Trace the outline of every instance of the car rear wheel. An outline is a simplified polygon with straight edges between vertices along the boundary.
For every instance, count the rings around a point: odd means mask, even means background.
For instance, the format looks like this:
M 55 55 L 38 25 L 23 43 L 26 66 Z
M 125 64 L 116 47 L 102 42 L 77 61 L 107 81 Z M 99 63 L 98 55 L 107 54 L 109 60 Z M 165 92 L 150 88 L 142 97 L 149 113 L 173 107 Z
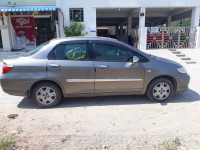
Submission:
M 45 108 L 48 108 L 56 106 L 60 101 L 62 97 L 61 91 L 59 87 L 57 85 L 50 82 L 44 82 L 37 84 L 33 89 L 32 94 L 34 99 L 38 106 Z
M 156 102 L 164 102 L 170 99 L 174 94 L 174 89 L 173 85 L 171 81 L 165 78 L 159 78 L 150 83 L 149 87 L 148 85 L 147 94 L 148 98 Z

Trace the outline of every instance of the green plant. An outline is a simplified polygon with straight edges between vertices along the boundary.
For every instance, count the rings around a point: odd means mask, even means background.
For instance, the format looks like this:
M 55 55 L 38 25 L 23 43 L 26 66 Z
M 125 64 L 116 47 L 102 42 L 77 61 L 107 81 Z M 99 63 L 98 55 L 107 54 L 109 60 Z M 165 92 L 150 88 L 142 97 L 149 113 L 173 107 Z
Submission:
M 178 20 L 171 23 L 171 26 L 174 27 L 190 27 L 191 25 L 191 18 L 187 18 L 179 20 Z
M 80 22 L 79 22 L 74 21 L 70 22 L 69 28 L 67 25 L 64 29 L 64 34 L 65 32 L 66 37 L 75 36 L 83 36 L 87 33 L 83 33 L 84 29 L 85 29 L 85 25 Z
M 178 146 L 180 146 L 181 145 L 180 140 L 177 136 L 177 138 L 173 140 L 164 141 L 163 143 L 159 144 L 158 149 L 159 150 L 178 150 Z
M 0 138 L 0 150 L 10 150 L 14 149 L 15 145 L 14 138 L 12 137 L 3 137 L 5 138 Z

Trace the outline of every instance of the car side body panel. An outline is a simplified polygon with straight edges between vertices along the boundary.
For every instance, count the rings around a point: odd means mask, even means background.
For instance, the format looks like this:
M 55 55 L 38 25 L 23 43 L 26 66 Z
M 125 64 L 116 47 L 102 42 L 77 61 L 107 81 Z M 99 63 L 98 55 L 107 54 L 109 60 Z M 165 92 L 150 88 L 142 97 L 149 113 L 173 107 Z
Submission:
M 176 93 L 182 92 L 188 89 L 188 86 L 190 78 L 188 74 L 181 74 L 176 70 L 182 66 L 174 62 L 156 57 L 153 57 L 119 41 L 106 38 L 78 37 L 74 38 L 58 39 L 52 41 L 40 51 L 33 55 L 28 57 L 17 57 L 11 58 L 4 60 L 5 63 L 14 66 L 14 68 L 6 74 L 1 76 L 1 85 L 3 90 L 7 93 L 12 95 L 21 96 L 25 96 L 26 92 L 30 90 L 33 85 L 38 82 L 46 80 L 54 82 L 58 84 L 62 90 L 64 97 L 95 96 L 118 95 L 145 94 L 149 84 L 152 80 L 158 77 L 163 76 L 168 76 L 174 79 L 177 85 L 176 89 Z M 51 71 L 47 73 L 47 69 L 49 71 L 48 65 L 56 63 L 52 60 L 48 60 L 48 55 L 56 45 L 63 42 L 70 41 L 75 41 L 79 40 L 92 40 L 112 42 L 120 45 L 120 44 L 148 58 L 150 60 L 147 63 L 139 62 L 138 66 L 131 66 L 134 64 L 128 63 L 124 63 L 121 67 L 126 64 L 128 68 L 136 68 L 140 69 L 138 74 L 134 72 L 134 69 L 132 71 L 133 77 L 124 70 L 119 69 L 114 71 L 113 70 L 109 71 L 113 78 L 118 79 L 142 79 L 144 82 L 133 83 L 133 87 L 131 87 L 131 82 L 127 84 L 129 87 L 125 87 L 124 81 L 120 81 L 124 84 L 118 89 L 115 88 L 121 85 L 118 83 L 113 83 L 111 87 L 107 87 L 111 81 L 107 83 L 100 83 L 96 89 L 100 91 L 104 88 L 108 90 L 112 88 L 115 90 L 110 90 L 109 92 L 95 92 L 95 79 L 103 79 L 99 76 L 103 74 L 103 70 L 95 77 L 95 65 L 99 65 L 94 63 L 93 60 L 89 61 L 73 61 L 59 62 L 59 64 L 67 68 L 58 71 L 62 74 L 59 75 L 57 74 L 58 70 L 51 69 Z M 111 79 L 107 74 L 104 78 Z M 121 91 L 123 88 L 127 88 L 127 90 Z M 100 65 L 104 65 L 102 62 Z M 123 76 L 125 72 L 126 76 Z M 120 66 L 116 64 L 119 68 Z M 135 90 L 130 90 L 132 88 Z M 85 68 L 83 67 L 88 66 Z
M 61 60 L 49 60 L 47 64 L 47 68 L 48 68 L 47 72 L 48 78 L 56 79 L 61 83 L 65 90 L 63 94 L 65 95 L 72 94 L 94 94 L 94 67 L 92 61 L 79 61 Z M 51 64 L 55 64 L 60 66 L 57 68 L 51 67 Z

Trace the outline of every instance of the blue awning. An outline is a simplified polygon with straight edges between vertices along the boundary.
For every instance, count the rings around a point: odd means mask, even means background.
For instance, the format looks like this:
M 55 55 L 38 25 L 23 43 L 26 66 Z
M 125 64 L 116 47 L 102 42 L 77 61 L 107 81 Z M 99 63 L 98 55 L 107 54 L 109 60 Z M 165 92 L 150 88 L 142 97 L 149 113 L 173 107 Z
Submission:
M 26 7 L 12 8 L 7 7 L 3 8 L 0 8 L 0 12 L 19 12 L 34 11 L 56 11 L 56 7 L 38 7 L 40 8 L 32 7 L 28 7 L 24 8 Z

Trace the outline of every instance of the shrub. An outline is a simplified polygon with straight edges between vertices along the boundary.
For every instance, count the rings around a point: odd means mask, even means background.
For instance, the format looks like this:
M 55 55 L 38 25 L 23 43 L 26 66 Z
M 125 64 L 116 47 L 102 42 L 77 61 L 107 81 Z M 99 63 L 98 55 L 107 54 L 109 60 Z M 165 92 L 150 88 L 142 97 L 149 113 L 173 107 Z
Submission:
M 15 148 L 15 144 L 14 139 L 13 137 L 3 137 L 5 138 L 0 138 L 0 150 L 11 150 Z
M 67 25 L 64 29 L 64 32 L 66 36 L 66 37 L 75 36 L 83 36 L 87 34 L 82 32 L 84 31 L 85 28 L 85 25 L 80 22 L 79 22 L 74 21 L 70 22 L 69 28 Z

